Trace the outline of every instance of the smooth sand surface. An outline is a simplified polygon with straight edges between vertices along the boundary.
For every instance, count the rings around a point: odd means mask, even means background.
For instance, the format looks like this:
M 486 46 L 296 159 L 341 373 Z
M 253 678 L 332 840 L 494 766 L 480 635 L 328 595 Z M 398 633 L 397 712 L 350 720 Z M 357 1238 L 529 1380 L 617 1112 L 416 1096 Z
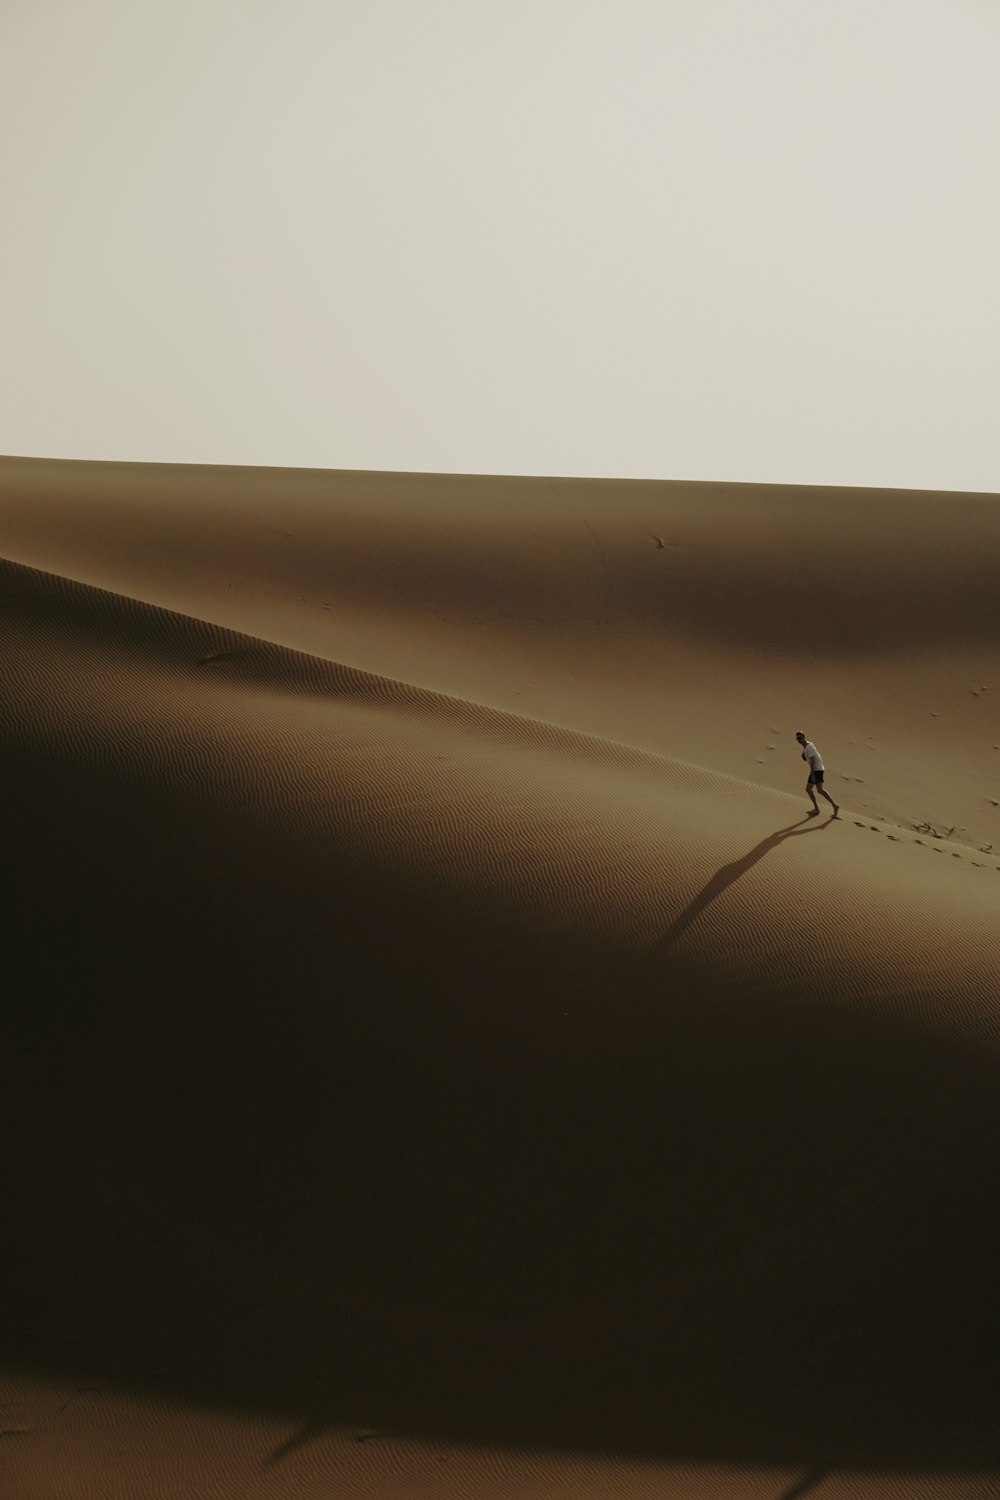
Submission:
M 18 1500 L 96 1496 L 711 1496 L 883 1500 L 998 1493 L 997 1186 L 1000 1172 L 1000 497 L 897 492 L 84 463 L 0 460 L 0 656 L 5 744 L 5 1309 L 0 1371 L 0 1489 Z M 796 728 L 818 743 L 840 814 L 809 819 Z

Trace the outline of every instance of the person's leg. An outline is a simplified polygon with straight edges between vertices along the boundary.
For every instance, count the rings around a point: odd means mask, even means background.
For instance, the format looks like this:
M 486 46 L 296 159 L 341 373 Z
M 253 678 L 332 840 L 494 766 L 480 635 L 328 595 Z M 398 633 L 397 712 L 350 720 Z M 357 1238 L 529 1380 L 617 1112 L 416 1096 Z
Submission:
M 812 802 L 814 813 L 818 814 L 819 810 L 815 795 L 812 777 L 810 777 L 806 784 L 806 790 Z
M 818 789 L 821 795 L 833 805 L 835 817 L 839 812 L 839 806 L 826 790 L 824 784 L 819 784 Z

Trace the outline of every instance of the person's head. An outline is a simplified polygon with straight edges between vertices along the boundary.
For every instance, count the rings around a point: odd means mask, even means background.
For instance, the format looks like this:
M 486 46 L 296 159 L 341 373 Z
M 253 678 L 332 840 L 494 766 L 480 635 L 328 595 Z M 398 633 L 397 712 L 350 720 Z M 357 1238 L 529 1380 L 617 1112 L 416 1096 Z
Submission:
M 806 741 L 806 736 L 803 731 L 797 731 L 795 735 L 796 740 L 801 744 L 804 744 Z

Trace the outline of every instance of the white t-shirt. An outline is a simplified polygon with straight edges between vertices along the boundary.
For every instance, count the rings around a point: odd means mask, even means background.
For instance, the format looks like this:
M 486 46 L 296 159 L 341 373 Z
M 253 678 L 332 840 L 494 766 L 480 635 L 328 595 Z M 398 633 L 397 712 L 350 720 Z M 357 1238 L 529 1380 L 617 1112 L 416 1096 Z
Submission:
M 809 762 L 810 757 L 814 757 L 815 765 L 815 770 L 825 770 L 824 762 L 813 742 L 806 740 L 803 746 L 802 755 L 803 760 Z

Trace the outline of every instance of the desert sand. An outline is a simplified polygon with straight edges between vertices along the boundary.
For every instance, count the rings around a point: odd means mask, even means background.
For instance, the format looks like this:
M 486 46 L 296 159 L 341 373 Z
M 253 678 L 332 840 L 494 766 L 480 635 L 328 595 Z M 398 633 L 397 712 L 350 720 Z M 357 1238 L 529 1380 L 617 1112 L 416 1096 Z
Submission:
M 827 1500 L 987 1496 L 998 1492 L 997 1187 L 1000 1172 L 1000 496 L 806 488 L 8 460 L 0 461 L 0 651 L 5 753 L 5 1305 L 0 1369 L 0 1492 L 14 1500 L 189 1496 L 794 1497 Z M 841 815 L 810 818 L 795 730 L 816 741 Z

